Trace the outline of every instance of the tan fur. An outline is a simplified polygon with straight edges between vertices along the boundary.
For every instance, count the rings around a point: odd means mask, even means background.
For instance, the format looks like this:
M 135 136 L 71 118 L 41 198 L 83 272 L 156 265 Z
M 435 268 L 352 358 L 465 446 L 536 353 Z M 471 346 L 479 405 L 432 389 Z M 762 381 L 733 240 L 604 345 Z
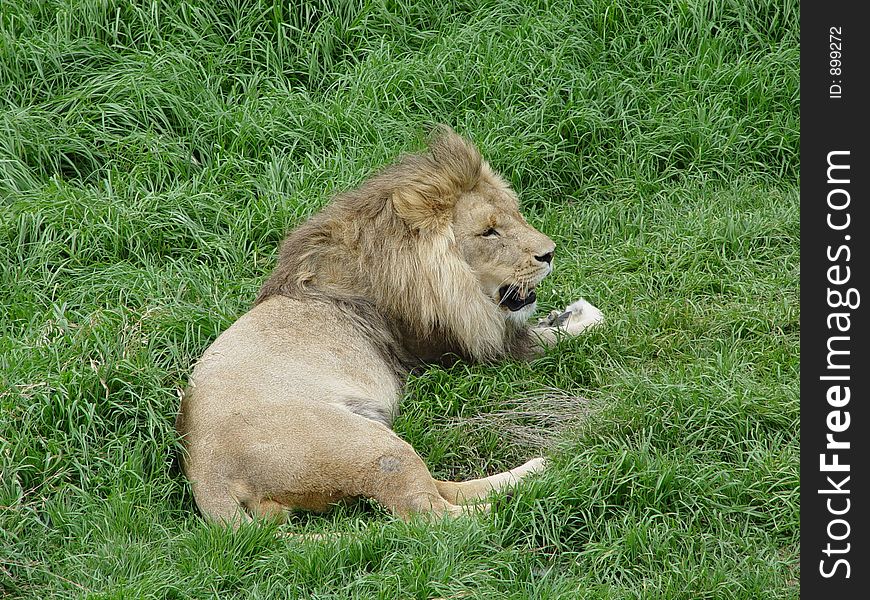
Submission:
M 582 300 L 532 327 L 527 324 L 535 304 L 509 311 L 499 292 L 509 286 L 523 300 L 550 271 L 554 242 L 528 225 L 519 211 L 516 196 L 470 143 L 443 126 L 436 131 L 426 152 L 406 156 L 354 190 L 338 195 L 326 208 L 290 233 L 282 245 L 277 266 L 263 286 L 254 307 L 217 338 L 197 364 L 183 398 L 176 425 L 187 449 L 183 464 L 199 508 L 206 517 L 235 525 L 254 516 L 280 519 L 287 509 L 321 510 L 348 497 L 372 497 L 404 519 L 416 513 L 459 514 L 464 503 L 478 501 L 544 466 L 540 458 L 508 472 L 468 482 L 436 482 L 412 447 L 389 430 L 409 368 L 458 356 L 475 361 L 528 356 L 601 320 L 599 311 Z

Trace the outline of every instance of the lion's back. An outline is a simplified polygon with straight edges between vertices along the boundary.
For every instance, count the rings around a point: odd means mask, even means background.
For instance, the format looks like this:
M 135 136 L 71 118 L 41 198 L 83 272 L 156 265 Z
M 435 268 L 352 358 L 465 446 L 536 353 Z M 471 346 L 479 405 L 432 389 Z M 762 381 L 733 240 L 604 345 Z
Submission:
M 327 302 L 304 301 L 275 296 L 259 304 L 241 317 L 212 343 L 195 366 L 183 398 L 178 420 L 179 433 L 186 436 L 186 445 L 196 444 L 226 424 L 245 420 L 250 423 L 277 406 L 303 412 L 321 403 L 344 403 L 348 399 L 364 398 L 387 411 L 393 411 L 401 390 L 401 385 L 394 372 L 378 350 L 338 309 Z

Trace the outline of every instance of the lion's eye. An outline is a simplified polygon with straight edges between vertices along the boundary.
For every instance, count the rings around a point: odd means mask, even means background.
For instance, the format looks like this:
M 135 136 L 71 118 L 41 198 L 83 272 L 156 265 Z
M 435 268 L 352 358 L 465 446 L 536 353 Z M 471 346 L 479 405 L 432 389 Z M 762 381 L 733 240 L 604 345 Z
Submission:
M 499 237 L 500 233 L 495 229 L 491 227 L 485 231 L 480 235 L 485 238 L 490 238 Z

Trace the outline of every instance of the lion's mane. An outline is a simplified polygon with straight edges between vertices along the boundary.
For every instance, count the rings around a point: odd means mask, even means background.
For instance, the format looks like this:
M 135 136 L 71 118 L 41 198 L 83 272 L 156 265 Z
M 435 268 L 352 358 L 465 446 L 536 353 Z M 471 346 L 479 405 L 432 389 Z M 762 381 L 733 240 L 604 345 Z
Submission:
M 484 294 L 472 269 L 460 256 L 453 237 L 452 222 L 453 207 L 459 195 L 474 188 L 488 167 L 476 149 L 449 129 L 442 128 L 433 135 L 426 152 L 407 155 L 353 190 L 337 195 L 328 206 L 290 233 L 281 246 L 277 266 L 261 288 L 256 303 L 278 294 L 294 297 L 312 297 L 352 307 L 369 307 L 369 311 L 355 311 L 378 336 L 389 335 L 410 354 L 419 355 L 421 346 L 458 353 L 472 359 L 487 360 L 507 353 L 517 333 L 505 320 L 496 304 Z

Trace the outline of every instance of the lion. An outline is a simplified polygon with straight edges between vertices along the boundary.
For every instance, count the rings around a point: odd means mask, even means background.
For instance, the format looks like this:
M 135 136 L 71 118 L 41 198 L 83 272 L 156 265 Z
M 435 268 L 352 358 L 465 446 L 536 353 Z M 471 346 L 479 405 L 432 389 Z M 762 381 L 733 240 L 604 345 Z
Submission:
M 485 501 L 491 492 L 505 489 L 545 466 L 541 456 L 509 471 L 474 480 L 456 482 L 435 480 L 419 455 L 390 429 L 409 373 L 425 364 L 535 357 L 562 339 L 603 321 L 601 311 L 582 299 L 532 325 L 530 321 L 536 307 L 536 286 L 552 271 L 555 243 L 529 225 L 519 211 L 517 195 L 483 158 L 473 144 L 444 125 L 432 133 L 426 150 L 404 156 L 353 190 L 336 195 L 328 205 L 286 236 L 275 268 L 262 286 L 252 308 L 218 336 L 195 365 L 175 422 L 184 447 L 182 465 L 199 509 L 206 519 L 236 526 L 258 518 L 282 521 L 292 509 L 322 511 L 343 500 L 371 497 L 404 521 L 416 515 L 435 517 L 488 509 Z

